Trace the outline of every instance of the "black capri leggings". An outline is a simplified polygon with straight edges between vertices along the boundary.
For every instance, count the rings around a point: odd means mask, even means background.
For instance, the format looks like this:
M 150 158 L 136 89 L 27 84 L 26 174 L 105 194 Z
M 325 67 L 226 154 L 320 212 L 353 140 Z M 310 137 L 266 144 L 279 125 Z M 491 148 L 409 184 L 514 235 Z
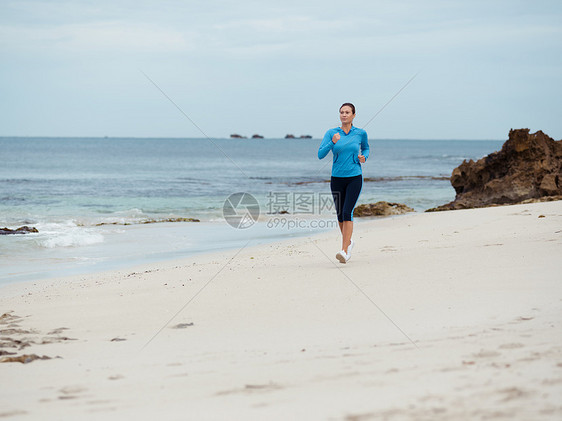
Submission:
M 330 185 L 337 214 L 337 218 L 339 222 L 348 221 L 353 221 L 353 211 L 362 189 L 362 175 L 359 175 L 351 177 L 331 177 L 331 181 Z

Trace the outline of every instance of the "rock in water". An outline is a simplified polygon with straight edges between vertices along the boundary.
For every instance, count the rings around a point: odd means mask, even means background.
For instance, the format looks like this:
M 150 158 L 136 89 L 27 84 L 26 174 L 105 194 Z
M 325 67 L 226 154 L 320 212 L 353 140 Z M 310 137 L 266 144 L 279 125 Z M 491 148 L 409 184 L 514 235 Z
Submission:
M 34 233 L 38 233 L 38 230 L 34 227 L 23 226 L 14 230 L 4 227 L 5 228 L 0 228 L 0 235 L 21 234 Z
M 458 167 L 453 170 L 450 181 L 456 192 L 456 196 L 453 202 L 428 210 L 433 211 L 473 208 L 516 203 L 531 199 L 537 199 L 547 196 L 557 196 L 562 195 L 562 140 L 555 141 L 541 131 L 529 135 L 529 129 L 518 129 L 509 131 L 509 138 L 499 152 L 495 152 L 477 161 L 465 161 Z
M 383 201 L 380 201 L 375 203 L 369 204 L 363 204 L 356 207 L 353 214 L 355 217 L 372 216 L 383 216 L 398 215 L 410 212 L 414 212 L 415 210 L 403 204 L 395 203 L 391 203 Z

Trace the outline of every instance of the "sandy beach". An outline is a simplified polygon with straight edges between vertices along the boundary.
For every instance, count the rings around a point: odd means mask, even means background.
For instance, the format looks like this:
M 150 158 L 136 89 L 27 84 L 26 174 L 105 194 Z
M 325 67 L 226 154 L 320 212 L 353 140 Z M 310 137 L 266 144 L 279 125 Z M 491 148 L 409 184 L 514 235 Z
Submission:
M 422 213 L 357 222 L 352 260 L 345 266 L 335 261 L 340 242 L 339 232 L 333 232 L 254 247 L 251 241 L 242 249 L 86 276 L 13 284 L 0 288 L 0 340 L 3 359 L 33 354 L 52 358 L 23 364 L 14 362 L 0 364 L 0 419 L 28 420 L 87 419 L 184 420 L 452 420 L 499 419 L 533 420 L 562 419 L 562 201 L 435 213 Z

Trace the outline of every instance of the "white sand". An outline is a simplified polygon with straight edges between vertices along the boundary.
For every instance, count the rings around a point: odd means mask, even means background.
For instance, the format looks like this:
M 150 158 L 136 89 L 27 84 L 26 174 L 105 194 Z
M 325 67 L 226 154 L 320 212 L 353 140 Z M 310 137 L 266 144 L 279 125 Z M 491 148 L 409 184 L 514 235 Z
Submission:
M 340 240 L 337 232 L 270 245 L 203 256 L 124 271 L 6 286 L 1 289 L 0 312 L 18 317 L 0 324 L 1 337 L 36 342 L 17 352 L 62 358 L 0 364 L 0 419 L 271 420 L 387 420 L 562 419 L 562 201 L 536 204 L 405 216 L 356 223 L 354 256 L 346 266 L 334 261 Z M 33 333 L 7 333 L 8 328 L 29 330 Z M 181 329 L 173 326 L 194 323 Z

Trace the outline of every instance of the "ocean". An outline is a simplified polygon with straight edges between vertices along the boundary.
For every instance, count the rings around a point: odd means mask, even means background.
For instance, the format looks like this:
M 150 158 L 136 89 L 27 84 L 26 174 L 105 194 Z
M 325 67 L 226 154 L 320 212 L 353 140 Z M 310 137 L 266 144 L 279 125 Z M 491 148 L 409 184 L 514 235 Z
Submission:
M 0 236 L 0 283 L 6 283 L 123 267 L 135 264 L 186 256 L 209 251 L 239 247 L 249 241 L 254 244 L 336 228 L 329 190 L 331 155 L 322 160 L 317 159 L 318 139 L 48 138 L 2 137 L 0 141 L 0 227 L 16 228 L 24 225 L 36 227 L 39 232 L 34 234 Z M 455 195 L 448 179 L 452 170 L 466 159 L 478 159 L 501 148 L 503 141 L 437 140 L 398 140 L 370 139 L 371 154 L 362 171 L 366 180 L 358 203 L 370 203 L 382 200 L 404 203 L 420 211 L 452 201 Z M 179 222 L 192 218 L 201 222 Z

